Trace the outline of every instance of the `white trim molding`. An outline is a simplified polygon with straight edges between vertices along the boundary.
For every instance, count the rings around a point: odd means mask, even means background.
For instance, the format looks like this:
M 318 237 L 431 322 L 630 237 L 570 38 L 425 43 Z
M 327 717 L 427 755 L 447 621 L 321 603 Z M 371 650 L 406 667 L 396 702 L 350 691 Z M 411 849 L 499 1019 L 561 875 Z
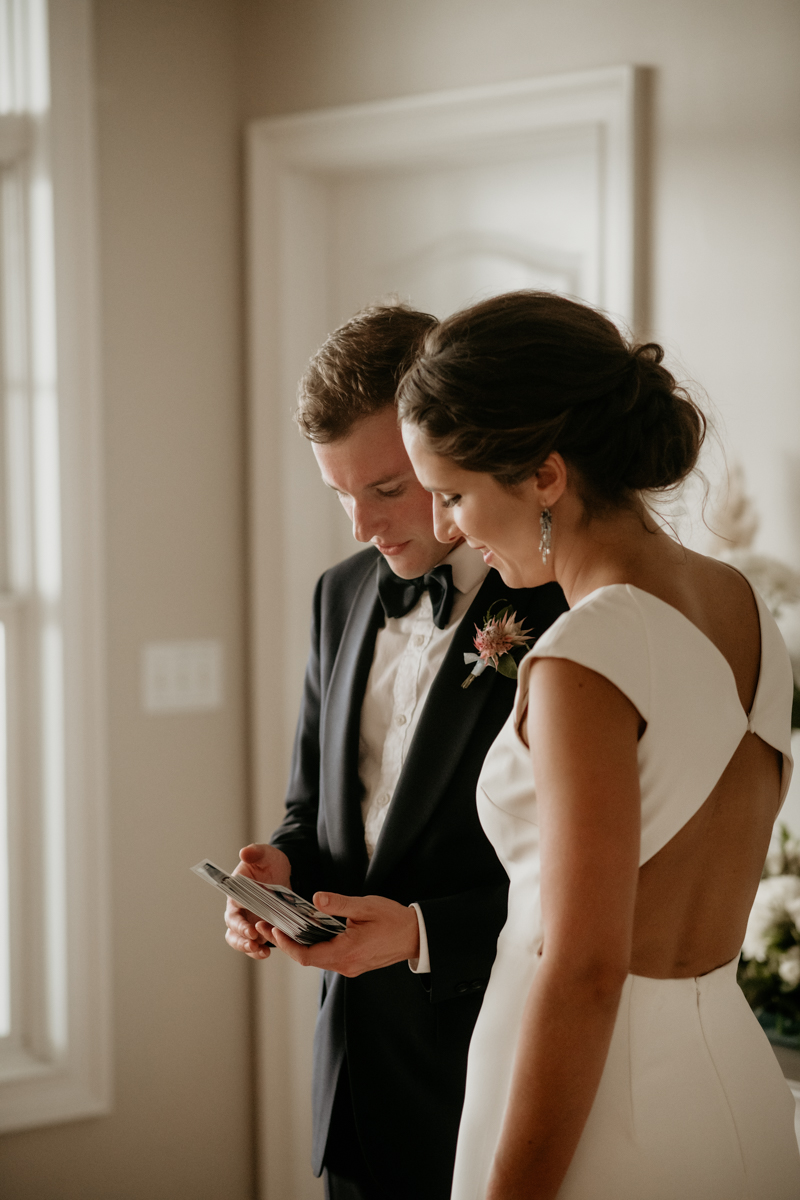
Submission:
M 34 105 L 32 114 L 1 118 L 0 157 L 5 161 L 29 148 L 34 175 L 44 184 L 31 203 L 32 221 L 45 214 L 52 241 L 34 272 L 52 255 L 55 331 L 52 369 L 31 375 L 31 557 L 13 572 L 2 599 L 4 610 L 18 609 L 37 669 L 20 691 L 28 700 L 8 724 L 26 725 L 23 769 L 27 816 L 10 834 L 12 927 L 31 948 L 12 969 L 12 991 L 25 1010 L 8 1054 L 0 1054 L 0 1131 L 17 1130 L 110 1112 L 111 1102 L 111 988 L 108 860 L 101 405 L 91 0 L 41 0 L 25 5 L 6 0 L 9 19 L 39 21 L 38 36 L 49 35 L 51 100 Z M 49 91 L 46 79 L 38 83 L 40 97 Z

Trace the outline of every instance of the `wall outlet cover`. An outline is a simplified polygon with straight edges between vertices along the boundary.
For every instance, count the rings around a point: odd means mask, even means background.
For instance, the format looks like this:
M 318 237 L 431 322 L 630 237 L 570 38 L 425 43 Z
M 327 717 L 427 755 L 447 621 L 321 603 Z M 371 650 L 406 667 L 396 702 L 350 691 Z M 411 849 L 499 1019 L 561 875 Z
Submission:
M 149 713 L 171 713 L 207 711 L 221 708 L 223 704 L 223 646 L 219 640 L 201 640 L 151 642 L 144 645 L 142 652 L 142 702 L 144 710 Z

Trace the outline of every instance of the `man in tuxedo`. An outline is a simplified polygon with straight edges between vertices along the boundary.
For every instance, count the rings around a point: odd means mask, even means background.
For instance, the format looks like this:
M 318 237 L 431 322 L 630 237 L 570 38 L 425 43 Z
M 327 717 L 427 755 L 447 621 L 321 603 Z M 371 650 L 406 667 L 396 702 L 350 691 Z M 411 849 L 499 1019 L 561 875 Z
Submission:
M 227 942 L 257 960 L 269 957 L 269 942 L 303 964 L 322 968 L 321 1003 L 314 1042 L 313 1171 L 324 1172 L 328 1200 L 448 1200 L 469 1045 L 506 913 L 508 879 L 477 819 L 474 793 L 485 754 L 511 710 L 515 683 L 491 668 L 463 689 L 476 626 L 482 626 L 490 606 L 507 601 L 535 639 L 568 607 L 558 585 L 513 592 L 453 528 L 434 535 L 431 499 L 414 476 L 397 424 L 394 396 L 397 383 L 435 319 L 401 306 L 368 309 L 335 332 L 312 360 L 301 384 L 298 422 L 312 445 L 324 482 L 336 491 L 353 523 L 354 536 L 370 546 L 323 574 L 315 590 L 310 651 L 283 821 L 268 844 L 245 847 L 239 869 L 263 881 L 289 885 L 327 912 L 347 918 L 348 930 L 330 941 L 305 949 L 228 901 Z

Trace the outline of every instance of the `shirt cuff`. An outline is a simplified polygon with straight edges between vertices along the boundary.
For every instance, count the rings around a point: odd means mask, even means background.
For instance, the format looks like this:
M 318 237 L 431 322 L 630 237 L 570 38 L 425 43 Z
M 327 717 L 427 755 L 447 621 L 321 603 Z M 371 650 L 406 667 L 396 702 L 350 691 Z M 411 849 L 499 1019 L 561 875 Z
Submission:
M 415 959 L 409 959 L 408 964 L 411 971 L 416 974 L 426 974 L 431 972 L 428 943 L 424 918 L 419 904 L 415 902 L 409 906 L 414 909 L 417 917 L 419 933 L 419 957 Z

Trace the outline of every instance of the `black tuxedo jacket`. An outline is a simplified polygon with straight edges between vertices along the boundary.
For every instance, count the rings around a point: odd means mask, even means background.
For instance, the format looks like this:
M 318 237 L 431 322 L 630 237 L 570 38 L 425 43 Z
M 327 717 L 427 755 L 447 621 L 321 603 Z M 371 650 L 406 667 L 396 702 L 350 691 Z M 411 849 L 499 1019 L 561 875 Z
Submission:
M 324 573 L 315 591 L 310 652 L 295 743 L 284 820 L 271 839 L 291 860 L 293 889 L 308 897 L 322 888 L 350 895 L 383 895 L 406 905 L 418 901 L 424 915 L 432 968 L 430 975 L 415 976 L 403 962 L 350 979 L 325 971 L 314 1048 L 313 1116 L 314 1122 L 313 1168 L 321 1172 L 337 1079 L 346 1056 L 358 1134 L 368 1161 L 386 1196 L 426 1200 L 448 1196 L 464 1089 L 468 1044 L 495 956 L 497 938 L 506 918 L 508 879 L 478 821 L 474 794 L 484 757 L 509 713 L 516 684 L 490 668 L 464 690 L 464 653 L 474 650 L 473 636 L 492 602 L 506 598 L 534 636 L 539 636 L 568 606 L 557 584 L 526 590 L 509 590 L 495 571 L 490 571 L 454 636 L 431 688 L 371 862 L 365 848 L 358 763 L 360 711 L 383 613 L 377 593 L 377 550 L 371 547 Z

